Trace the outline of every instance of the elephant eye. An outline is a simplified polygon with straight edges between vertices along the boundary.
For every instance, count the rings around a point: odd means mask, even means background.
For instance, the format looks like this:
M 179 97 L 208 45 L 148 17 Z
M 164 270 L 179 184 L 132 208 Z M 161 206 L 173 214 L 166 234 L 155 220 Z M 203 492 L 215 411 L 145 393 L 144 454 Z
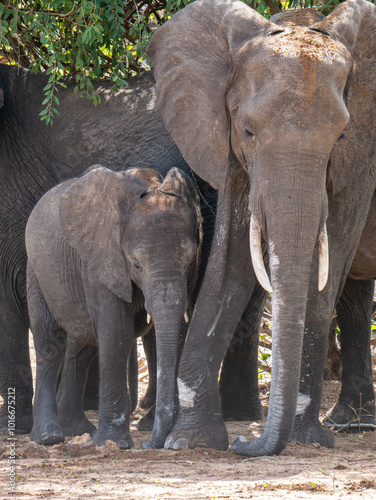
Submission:
M 254 140 L 255 140 L 255 136 L 253 132 L 248 128 L 245 128 L 245 135 L 248 137 L 253 139 Z
M 139 262 L 135 257 L 133 261 L 134 266 L 136 269 L 140 269 L 141 267 L 140 263 Z

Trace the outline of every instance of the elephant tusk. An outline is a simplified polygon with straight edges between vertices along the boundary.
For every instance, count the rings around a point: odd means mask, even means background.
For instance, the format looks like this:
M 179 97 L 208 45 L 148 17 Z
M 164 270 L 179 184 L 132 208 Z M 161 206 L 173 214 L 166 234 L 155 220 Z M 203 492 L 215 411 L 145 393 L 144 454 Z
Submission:
M 263 288 L 267 291 L 271 293 L 272 291 L 272 287 L 264 265 L 263 254 L 261 246 L 261 226 L 252 213 L 250 224 L 250 245 L 251 257 L 254 270 L 259 282 Z
M 150 324 L 151 320 L 151 317 L 148 313 L 147 315 L 147 324 Z
M 188 323 L 189 322 L 189 318 L 187 312 L 185 312 L 184 317 L 185 322 Z
M 328 280 L 329 270 L 329 262 L 328 241 L 326 224 L 324 224 L 324 228 L 320 232 L 318 240 L 319 249 L 318 282 L 318 290 L 321 291 L 326 285 Z

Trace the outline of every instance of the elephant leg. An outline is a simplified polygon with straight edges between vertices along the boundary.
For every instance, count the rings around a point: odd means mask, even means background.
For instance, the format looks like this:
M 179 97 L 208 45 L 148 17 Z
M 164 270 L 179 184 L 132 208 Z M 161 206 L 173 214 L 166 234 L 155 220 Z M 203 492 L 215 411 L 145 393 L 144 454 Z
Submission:
M 221 371 L 220 384 L 219 384 L 222 408 L 222 415 L 225 420 L 260 420 L 262 416 L 262 409 L 259 397 L 258 380 L 258 347 L 259 329 L 267 294 L 258 283 L 253 292 L 250 300 L 237 327 L 224 359 Z
M 84 410 L 98 410 L 99 406 L 99 360 L 97 352 L 94 358 L 90 365 L 85 389 L 84 402 Z
M 155 331 L 152 327 L 142 338 L 144 350 L 147 359 L 149 379 L 147 389 L 144 397 L 140 400 L 139 405 L 140 408 L 148 409 L 147 413 L 140 419 L 137 425 L 137 429 L 140 431 L 152 431 L 154 426 L 155 416 L 156 391 L 157 389 L 157 363 L 156 344 Z
M 0 320 L 0 394 L 3 399 L 3 404 L 0 408 L 0 433 L 8 433 L 8 397 L 9 395 L 9 404 L 14 395 L 15 406 L 9 406 L 9 408 L 15 408 L 15 433 L 30 433 L 32 426 L 32 408 L 33 388 L 29 352 L 28 334 L 29 330 L 29 322 L 27 313 L 26 300 L 20 299 L 18 295 L 18 287 L 22 287 L 24 296 L 25 282 L 24 273 L 20 272 L 14 287 L 7 285 L 8 281 L 5 277 L 0 277 L 0 309 L 1 313 Z
M 303 443 L 317 442 L 323 446 L 334 447 L 334 436 L 328 428 L 321 425 L 319 418 L 320 412 L 325 360 L 331 317 L 344 289 L 348 275 L 364 229 L 366 225 L 367 217 L 372 200 L 374 190 L 367 185 L 368 180 L 365 176 L 359 178 L 356 183 L 345 188 L 333 198 L 329 198 L 329 213 L 327 221 L 327 228 L 329 244 L 329 277 L 325 288 L 319 293 L 317 289 L 318 257 L 316 248 L 307 304 L 300 385 L 294 426 L 291 439 Z M 358 304 L 365 298 L 358 297 Z
M 121 334 L 117 334 L 115 339 L 111 339 L 105 347 L 99 340 L 100 378 L 100 393 L 99 422 L 97 431 L 94 433 L 93 438 L 97 446 L 103 445 L 109 440 L 116 442 L 121 449 L 128 449 L 133 447 L 133 441 L 129 432 L 129 424 L 131 405 L 126 381 L 127 373 L 127 362 L 129 351 L 131 347 L 130 343 L 120 341 Z
M 141 418 L 137 424 L 137 429 L 140 431 L 144 432 L 149 431 L 153 431 L 154 424 L 155 420 L 155 408 L 156 410 L 155 404 L 150 408 L 149 408 L 145 415 Z
M 99 406 L 99 362 L 98 355 L 97 353 L 90 365 L 85 391 L 84 402 L 84 410 L 98 410 Z M 129 365 L 128 382 L 131 400 L 131 412 L 133 413 L 137 406 L 138 394 L 138 361 L 137 344 L 135 340 L 129 359 Z
M 128 370 L 128 384 L 131 403 L 131 413 L 133 413 L 137 406 L 138 396 L 138 360 L 137 343 L 136 338 L 133 342 L 129 356 L 129 362 L 128 360 L 129 365 Z
M 130 435 L 129 426 L 131 407 L 127 381 L 127 372 L 129 355 L 134 342 L 133 317 L 131 310 L 131 305 L 114 295 L 93 278 L 93 297 L 88 298 L 89 306 L 98 342 L 100 375 L 100 397 L 98 417 L 98 428 L 93 435 L 93 439 L 97 446 L 104 445 L 109 440 L 116 442 L 121 449 L 128 449 L 133 447 L 133 441 Z
M 356 431 L 362 431 L 376 428 L 375 415 L 375 395 L 372 374 L 372 361 L 370 345 L 371 320 L 374 289 L 374 280 L 355 280 L 348 278 L 343 291 L 336 307 L 340 331 L 340 337 L 342 364 L 341 391 L 338 402 L 329 412 L 325 420 L 325 424 L 332 428 Z
M 57 396 L 58 414 L 59 422 L 65 436 L 70 436 L 81 435 L 85 433 L 93 434 L 97 428 L 89 421 L 85 415 L 83 398 L 89 370 L 91 364 L 97 353 L 97 347 L 94 345 L 84 345 L 69 339 L 67 345 Z
M 165 443 L 165 447 L 175 449 L 206 447 L 222 450 L 228 449 L 228 440 L 227 433 L 221 413 L 221 406 L 218 383 L 218 376 L 222 361 L 244 310 L 250 299 L 256 280 L 251 263 L 249 251 L 249 215 L 247 209 L 247 198 L 249 186 L 245 173 L 234 165 L 233 169 L 229 170 L 233 176 L 226 184 L 226 193 L 219 197 L 215 234 L 206 274 L 199 294 L 180 363 L 178 379 L 179 406 L 177 420 Z M 243 186 L 244 190 L 239 192 L 239 186 Z
M 64 435 L 59 423 L 57 413 L 56 393 L 58 374 L 65 354 L 67 334 L 55 321 L 50 312 L 34 275 L 29 268 L 28 299 L 30 313 L 31 327 L 33 332 L 37 363 L 36 386 L 33 414 L 33 425 L 30 436 L 30 440 L 45 445 L 53 445 L 64 441 Z
M 149 378 L 147 390 L 145 394 L 139 403 L 139 407 L 145 409 L 149 409 L 155 404 L 156 398 L 157 376 L 157 372 L 156 368 L 157 364 L 156 353 L 156 344 L 155 331 L 153 327 L 152 329 L 145 334 L 142 338 L 144 350 L 146 356 L 148 367 Z

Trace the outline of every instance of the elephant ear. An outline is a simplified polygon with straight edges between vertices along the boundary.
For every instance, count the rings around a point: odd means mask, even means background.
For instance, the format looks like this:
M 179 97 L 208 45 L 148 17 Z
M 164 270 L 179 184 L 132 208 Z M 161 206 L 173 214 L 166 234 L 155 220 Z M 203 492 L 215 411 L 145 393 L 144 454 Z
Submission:
M 363 171 L 371 161 L 375 162 L 376 134 L 375 120 L 376 114 L 376 6 L 365 0 L 350 0 L 341 4 L 328 16 L 322 21 L 313 25 L 311 29 L 326 32 L 335 39 L 343 44 L 349 51 L 353 60 L 353 70 L 349 77 L 347 88 L 347 106 L 350 116 L 350 120 L 341 138 L 333 150 L 330 163 L 329 176 L 334 194 L 338 193 Z
M 181 199 L 184 203 L 188 204 L 196 216 L 196 226 L 200 233 L 202 233 L 202 220 L 200 208 L 200 199 L 196 188 L 191 178 L 181 170 L 178 168 L 171 168 L 167 174 L 160 188 L 160 191 L 168 194 L 174 195 Z M 198 239 L 202 241 L 202 234 Z
M 165 193 L 175 195 L 182 199 L 187 203 L 194 203 L 195 205 L 199 205 L 199 198 L 198 193 L 196 189 L 192 180 L 180 169 L 175 167 L 170 169 L 167 174 L 160 187 L 160 190 Z
M 163 182 L 163 178 L 159 172 L 153 169 L 149 168 L 132 168 L 121 173 L 129 178 L 137 179 L 146 185 L 150 189 L 158 189 Z
M 122 220 L 132 204 L 148 188 L 142 182 L 131 179 L 103 167 L 99 167 L 91 170 L 73 183 L 61 196 L 59 212 L 61 226 L 66 239 L 71 246 L 76 250 L 80 258 L 87 266 L 111 292 L 128 302 L 132 301 L 132 286 L 121 244 L 121 232 Z
M 203 231 L 202 224 L 203 220 L 201 215 L 199 194 L 192 179 L 179 168 L 171 168 L 167 174 L 159 191 L 169 194 L 177 196 L 185 203 L 189 205 L 196 218 L 196 235 L 198 246 L 196 261 L 197 268 L 199 266 L 201 255 L 201 250 L 203 238 Z M 196 282 L 197 277 L 196 275 L 195 280 Z
M 187 162 L 196 173 L 215 188 L 223 192 L 228 164 L 230 127 L 226 106 L 226 95 L 227 87 L 232 75 L 231 54 L 246 42 L 276 26 L 268 21 L 241 1 L 233 0 L 197 0 L 178 12 L 166 23 L 155 32 L 146 51 L 152 62 L 157 84 L 157 107 L 164 120 L 166 127 Z

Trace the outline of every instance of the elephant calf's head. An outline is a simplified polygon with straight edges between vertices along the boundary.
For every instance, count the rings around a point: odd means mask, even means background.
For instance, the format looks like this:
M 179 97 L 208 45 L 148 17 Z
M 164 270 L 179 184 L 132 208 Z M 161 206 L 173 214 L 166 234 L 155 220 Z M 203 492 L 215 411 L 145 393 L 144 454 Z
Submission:
M 149 295 L 146 290 L 151 287 L 160 286 L 160 299 L 165 302 L 171 300 L 167 293 L 175 287 L 161 286 L 162 281 L 179 282 L 180 289 L 184 289 L 177 300 L 182 302 L 183 315 L 188 305 L 187 284 L 193 287 L 197 274 L 200 257 L 202 234 L 199 198 L 193 183 L 183 172 L 176 168 L 170 170 L 164 180 L 157 171 L 150 169 L 132 169 L 118 173 L 99 166 L 88 170 L 86 174 L 72 184 L 61 197 L 60 212 L 60 220 L 67 239 L 90 271 L 94 272 L 108 289 L 126 301 L 132 302 L 132 282 L 144 291 L 147 303 Z
M 161 179 L 158 183 L 153 183 L 141 194 L 136 202 L 130 209 L 128 216 L 128 222 L 124 229 L 122 236 L 122 243 L 131 279 L 144 291 L 147 309 L 152 306 L 148 302 L 155 293 L 149 290 L 159 286 L 159 300 L 166 303 L 174 298 L 174 289 L 173 282 L 181 282 L 185 288 L 194 286 L 200 261 L 200 253 L 202 236 L 201 219 L 198 194 L 191 180 L 180 169 L 174 168 L 169 171 L 165 179 Z M 127 172 L 125 176 L 138 176 L 144 172 L 138 169 Z M 167 287 L 162 283 L 167 280 L 171 281 L 171 286 Z M 187 297 L 185 297 L 184 311 L 188 306 Z

